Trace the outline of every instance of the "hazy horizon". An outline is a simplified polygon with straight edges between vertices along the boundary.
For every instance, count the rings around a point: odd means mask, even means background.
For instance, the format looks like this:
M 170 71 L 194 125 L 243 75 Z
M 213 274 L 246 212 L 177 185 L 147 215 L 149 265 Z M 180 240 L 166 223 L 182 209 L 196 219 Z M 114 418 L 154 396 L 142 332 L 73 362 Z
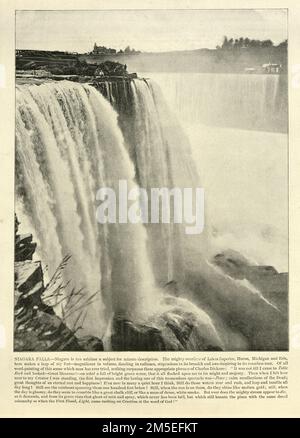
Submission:
M 213 49 L 222 43 L 224 35 L 234 38 L 245 37 L 252 39 L 271 39 L 276 45 L 287 38 L 287 9 L 225 10 L 186 10 L 112 10 L 86 11 L 16 11 L 16 49 L 51 50 L 57 50 L 84 53 L 92 50 L 94 43 L 119 50 L 129 46 L 144 52 L 160 53 L 164 52 L 203 49 Z

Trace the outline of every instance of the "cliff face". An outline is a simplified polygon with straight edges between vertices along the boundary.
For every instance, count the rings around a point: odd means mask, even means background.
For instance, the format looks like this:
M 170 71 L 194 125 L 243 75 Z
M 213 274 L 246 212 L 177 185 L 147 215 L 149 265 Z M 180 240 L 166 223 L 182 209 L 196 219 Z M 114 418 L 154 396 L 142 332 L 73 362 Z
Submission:
M 32 235 L 29 234 L 23 235 L 18 234 L 19 221 L 15 217 L 15 280 L 14 303 L 14 351 L 99 351 L 103 350 L 102 340 L 92 337 L 78 338 L 55 313 L 52 307 L 45 304 L 43 300 L 43 295 L 46 290 L 41 262 L 32 260 L 33 255 L 36 248 L 36 244 L 32 242 Z

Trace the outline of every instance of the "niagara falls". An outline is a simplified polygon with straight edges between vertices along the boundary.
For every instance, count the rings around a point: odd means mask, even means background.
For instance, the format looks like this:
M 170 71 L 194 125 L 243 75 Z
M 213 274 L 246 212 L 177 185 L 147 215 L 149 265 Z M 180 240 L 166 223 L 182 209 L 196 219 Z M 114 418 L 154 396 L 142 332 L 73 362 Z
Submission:
M 160 52 L 114 49 L 94 45 L 94 50 L 82 53 L 21 48 L 16 52 L 15 192 L 15 351 L 288 351 L 288 89 L 285 58 L 288 42 L 242 38 L 230 41 L 225 37 L 222 45 L 212 49 L 196 49 Z

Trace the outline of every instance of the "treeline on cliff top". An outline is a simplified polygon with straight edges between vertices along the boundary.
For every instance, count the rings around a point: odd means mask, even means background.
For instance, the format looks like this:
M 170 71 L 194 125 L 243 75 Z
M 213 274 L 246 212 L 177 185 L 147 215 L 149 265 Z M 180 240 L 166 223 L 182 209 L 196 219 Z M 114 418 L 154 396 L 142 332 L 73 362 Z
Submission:
M 251 39 L 242 37 L 234 39 L 235 38 L 229 38 L 226 36 L 224 36 L 222 46 L 217 45 L 216 48 L 218 50 L 225 50 L 255 48 L 268 48 L 272 47 L 284 50 L 286 50 L 288 43 L 286 39 L 277 45 L 274 45 L 273 41 L 269 39 L 265 40 Z

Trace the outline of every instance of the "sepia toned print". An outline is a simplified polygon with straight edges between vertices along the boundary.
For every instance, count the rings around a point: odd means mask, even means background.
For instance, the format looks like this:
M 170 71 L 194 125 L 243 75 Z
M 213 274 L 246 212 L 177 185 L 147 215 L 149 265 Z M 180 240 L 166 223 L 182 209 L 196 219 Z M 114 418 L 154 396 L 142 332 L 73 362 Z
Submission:
M 20 351 L 287 351 L 288 347 L 288 152 L 287 10 L 283 9 L 236 10 L 16 11 L 16 132 L 15 155 L 15 271 L 14 350 Z M 183 33 L 178 34 L 178 22 Z

